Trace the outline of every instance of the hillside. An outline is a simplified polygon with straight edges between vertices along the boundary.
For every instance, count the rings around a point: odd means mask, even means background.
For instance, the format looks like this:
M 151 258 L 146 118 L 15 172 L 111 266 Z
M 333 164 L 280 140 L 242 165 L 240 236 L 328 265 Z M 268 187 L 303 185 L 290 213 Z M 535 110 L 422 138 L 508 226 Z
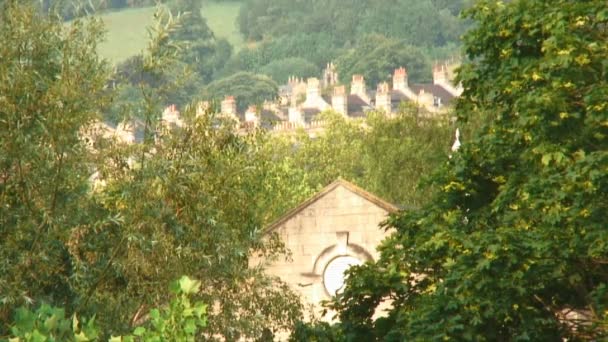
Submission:
M 143 8 L 128 9 L 106 13 L 101 15 L 107 30 L 107 39 L 100 47 L 100 54 L 113 62 L 119 62 L 129 57 L 138 53 L 145 48 L 147 40 L 146 27 L 152 24 L 153 19 L 154 7 Z M 211 2 L 205 4 L 201 12 L 207 23 L 218 38 L 226 38 L 234 47 L 238 51 L 243 44 L 243 40 L 239 33 L 237 28 L 234 23 L 238 15 L 241 3 L 235 2 L 223 2 L 217 3 Z

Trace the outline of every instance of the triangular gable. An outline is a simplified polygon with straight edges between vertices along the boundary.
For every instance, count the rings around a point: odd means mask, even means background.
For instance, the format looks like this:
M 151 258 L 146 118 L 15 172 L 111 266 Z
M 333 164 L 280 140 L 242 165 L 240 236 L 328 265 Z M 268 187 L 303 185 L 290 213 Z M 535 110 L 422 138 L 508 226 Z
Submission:
M 390 213 L 396 212 L 400 209 L 392 204 L 343 179 L 338 179 L 330 184 L 320 191 L 276 220 L 265 229 L 265 234 L 273 231 L 305 209 L 325 196 L 333 191 L 340 186 L 342 186 L 351 192 L 363 198 Z

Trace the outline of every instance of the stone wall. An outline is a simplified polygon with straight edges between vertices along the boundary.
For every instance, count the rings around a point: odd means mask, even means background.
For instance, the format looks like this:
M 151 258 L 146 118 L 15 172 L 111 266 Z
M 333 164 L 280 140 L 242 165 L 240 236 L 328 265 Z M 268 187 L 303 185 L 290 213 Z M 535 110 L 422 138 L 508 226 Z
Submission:
M 296 291 L 300 293 L 305 301 L 314 306 L 317 313 L 322 309 L 318 303 L 331 298 L 325 287 L 323 274 L 326 266 L 338 256 L 349 256 L 357 258 L 363 262 L 378 257 L 376 247 L 389 233 L 379 228 L 379 224 L 386 219 L 388 213 L 396 208 L 347 182 L 339 181 L 328 186 L 325 190 L 289 213 L 268 229 L 278 234 L 291 252 L 291 261 L 281 260 L 267 267 L 267 274 L 278 276 L 286 282 Z

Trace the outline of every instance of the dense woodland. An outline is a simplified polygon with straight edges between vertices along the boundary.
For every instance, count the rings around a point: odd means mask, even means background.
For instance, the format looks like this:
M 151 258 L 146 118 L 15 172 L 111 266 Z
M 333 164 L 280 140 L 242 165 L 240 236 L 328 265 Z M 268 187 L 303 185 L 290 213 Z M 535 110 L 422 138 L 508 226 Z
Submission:
M 454 340 L 600 340 L 608 337 L 608 122 L 608 63 L 608 10 L 604 1 L 532 0 L 460 2 L 454 1 L 354 1 L 347 9 L 344 1 L 245 1 L 238 25 L 252 46 L 235 53 L 227 42 L 216 38 L 199 15 L 200 3 L 190 0 L 174 0 L 158 10 L 148 50 L 114 69 L 96 54 L 104 25 L 94 16 L 79 16 L 79 12 L 56 12 L 48 2 L 1 0 L 0 11 L 0 341 L 77 341 L 272 340 L 279 331 L 292 331 L 293 341 Z M 196 117 L 194 103 L 202 98 L 236 91 L 229 87 L 237 83 L 247 100 L 258 101 L 275 91 L 291 68 L 312 72 L 334 57 L 343 74 L 364 72 L 370 80 L 381 80 L 385 68 L 401 65 L 430 65 L 432 57 L 463 44 L 466 54 L 459 76 L 465 91 L 451 114 L 430 118 L 405 105 L 393 119 L 378 112 L 350 121 L 332 112 L 324 113 L 326 132 L 314 139 L 303 132 L 291 136 L 273 135 L 261 129 L 242 133 L 211 111 Z M 385 224 L 397 231 L 379 247 L 380 260 L 351 268 L 345 290 L 327 305 L 338 313 L 340 323 L 302 322 L 306 308 L 281 280 L 265 275 L 262 267 L 248 267 L 251 255 L 282 259 L 289 256 L 276 236 L 262 238 L 266 224 L 340 176 L 410 210 L 396 213 Z M 137 117 L 144 123 L 143 142 L 131 145 L 93 134 L 96 121 Z M 172 129 L 159 125 L 159 115 L 167 103 L 181 103 L 186 126 Z M 464 131 L 460 150 L 449 151 L 455 126 Z M 374 317 L 374 310 L 385 299 L 393 302 L 386 316 Z M 108 1 L 111 6 L 140 6 L 140 1 Z M 454 19 L 464 7 L 468 23 Z M 456 35 L 471 27 L 460 44 Z M 421 25 L 439 18 L 441 25 Z M 76 17 L 68 28 L 63 20 Z

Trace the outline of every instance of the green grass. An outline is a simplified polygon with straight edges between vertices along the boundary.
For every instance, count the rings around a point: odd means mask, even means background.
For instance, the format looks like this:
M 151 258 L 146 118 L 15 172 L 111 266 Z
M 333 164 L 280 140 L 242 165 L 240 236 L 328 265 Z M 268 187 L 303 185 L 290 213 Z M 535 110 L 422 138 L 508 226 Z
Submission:
M 128 9 L 120 11 L 106 13 L 100 16 L 105 24 L 107 32 L 105 41 L 101 44 L 99 49 L 100 55 L 115 63 L 122 61 L 129 57 L 139 53 L 146 47 L 148 38 L 146 28 L 153 23 L 153 16 L 155 8 L 146 8 Z M 225 38 L 233 45 L 236 52 L 243 44 L 243 40 L 235 24 L 241 4 L 237 2 L 231 2 L 217 3 L 211 2 L 205 4 L 202 9 L 202 14 L 206 19 L 209 26 L 218 38 Z

